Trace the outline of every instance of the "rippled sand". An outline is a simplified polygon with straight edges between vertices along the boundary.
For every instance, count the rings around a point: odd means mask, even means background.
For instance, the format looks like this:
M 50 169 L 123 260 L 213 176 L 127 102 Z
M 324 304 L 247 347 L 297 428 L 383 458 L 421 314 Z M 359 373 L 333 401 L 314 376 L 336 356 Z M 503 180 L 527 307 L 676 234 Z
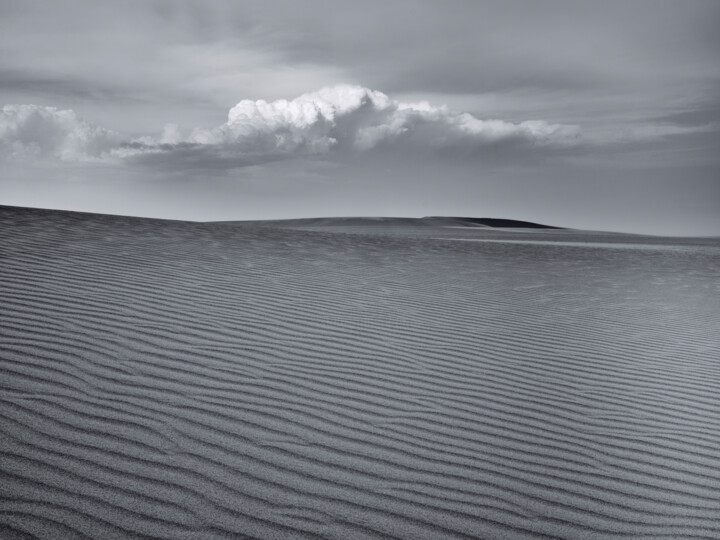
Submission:
M 716 239 L 669 239 L 560 230 L 501 230 L 457 225 L 452 218 L 429 220 L 318 220 L 278 222 L 196 223 L 0 207 L 0 536 L 4 538 L 306 538 L 702 538 L 720 538 L 720 241 Z

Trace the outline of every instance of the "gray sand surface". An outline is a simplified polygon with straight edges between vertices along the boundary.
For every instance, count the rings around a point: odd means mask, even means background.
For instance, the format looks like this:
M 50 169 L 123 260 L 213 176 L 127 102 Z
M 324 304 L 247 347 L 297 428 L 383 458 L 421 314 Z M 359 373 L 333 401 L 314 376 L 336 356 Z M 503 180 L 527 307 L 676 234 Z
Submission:
M 0 538 L 165 538 L 169 539 L 262 538 L 720 538 L 720 241 L 605 234 L 566 230 L 507 231 L 404 220 L 295 223 L 196 223 L 0 207 Z

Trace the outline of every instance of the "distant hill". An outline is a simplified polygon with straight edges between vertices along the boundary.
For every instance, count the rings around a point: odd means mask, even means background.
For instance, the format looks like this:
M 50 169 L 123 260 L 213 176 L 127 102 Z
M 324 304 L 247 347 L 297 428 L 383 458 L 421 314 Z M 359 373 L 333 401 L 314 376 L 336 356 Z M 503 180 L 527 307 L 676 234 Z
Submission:
M 551 226 L 532 222 L 517 220 L 497 218 L 452 217 L 436 217 L 432 216 L 421 219 L 428 220 L 439 220 L 437 221 L 447 220 L 455 222 L 460 225 L 471 226 L 482 226 L 496 228 L 523 228 L 546 229 L 564 229 L 561 227 Z
M 401 217 L 328 217 L 264 220 L 249 221 L 241 220 L 206 222 L 216 224 L 251 223 L 261 225 L 274 225 L 286 227 L 371 226 L 414 226 L 453 227 L 499 228 L 565 229 L 565 228 L 512 219 L 441 216 L 429 216 L 421 218 Z M 108 218 L 141 219 L 159 221 L 183 221 L 152 218 L 62 210 L 0 205 L 0 209 L 4 209 L 16 213 L 42 214 L 53 213 L 62 213 L 84 218 L 95 217 L 99 219 Z
M 521 228 L 544 229 L 563 229 L 558 227 L 517 220 L 492 218 L 454 217 L 450 216 L 429 216 L 421 218 L 380 217 L 324 217 L 255 221 L 256 224 L 281 226 L 286 227 L 365 227 L 411 226 L 426 227 L 461 227 L 484 228 Z

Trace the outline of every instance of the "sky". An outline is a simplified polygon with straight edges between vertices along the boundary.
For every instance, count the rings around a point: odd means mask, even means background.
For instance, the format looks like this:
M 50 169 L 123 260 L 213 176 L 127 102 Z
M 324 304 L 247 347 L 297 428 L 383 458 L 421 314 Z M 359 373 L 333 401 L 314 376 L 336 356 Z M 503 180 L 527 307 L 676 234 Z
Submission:
M 0 204 L 203 221 L 335 216 L 408 216 L 449 215 L 519 219 L 575 228 L 668 235 L 720 235 L 720 2 L 715 0 L 415 1 L 140 1 L 0 0 Z

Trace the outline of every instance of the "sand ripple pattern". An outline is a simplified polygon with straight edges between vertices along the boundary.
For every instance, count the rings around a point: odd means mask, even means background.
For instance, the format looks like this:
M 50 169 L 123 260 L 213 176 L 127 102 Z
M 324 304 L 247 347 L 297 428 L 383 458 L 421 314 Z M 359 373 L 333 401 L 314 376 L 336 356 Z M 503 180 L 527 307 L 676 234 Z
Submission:
M 253 223 L 191 223 L 0 207 L 0 538 L 154 538 L 177 539 L 256 538 L 568 538 L 720 538 L 720 256 L 717 239 L 692 243 L 692 249 L 624 249 L 539 243 L 457 241 L 458 231 L 403 223 L 405 233 L 393 234 L 392 226 L 348 231 L 319 227 L 303 230 Z M 560 230 L 532 238 L 561 238 L 580 244 L 592 243 L 592 236 Z M 491 230 L 462 231 L 462 238 L 504 239 Z

